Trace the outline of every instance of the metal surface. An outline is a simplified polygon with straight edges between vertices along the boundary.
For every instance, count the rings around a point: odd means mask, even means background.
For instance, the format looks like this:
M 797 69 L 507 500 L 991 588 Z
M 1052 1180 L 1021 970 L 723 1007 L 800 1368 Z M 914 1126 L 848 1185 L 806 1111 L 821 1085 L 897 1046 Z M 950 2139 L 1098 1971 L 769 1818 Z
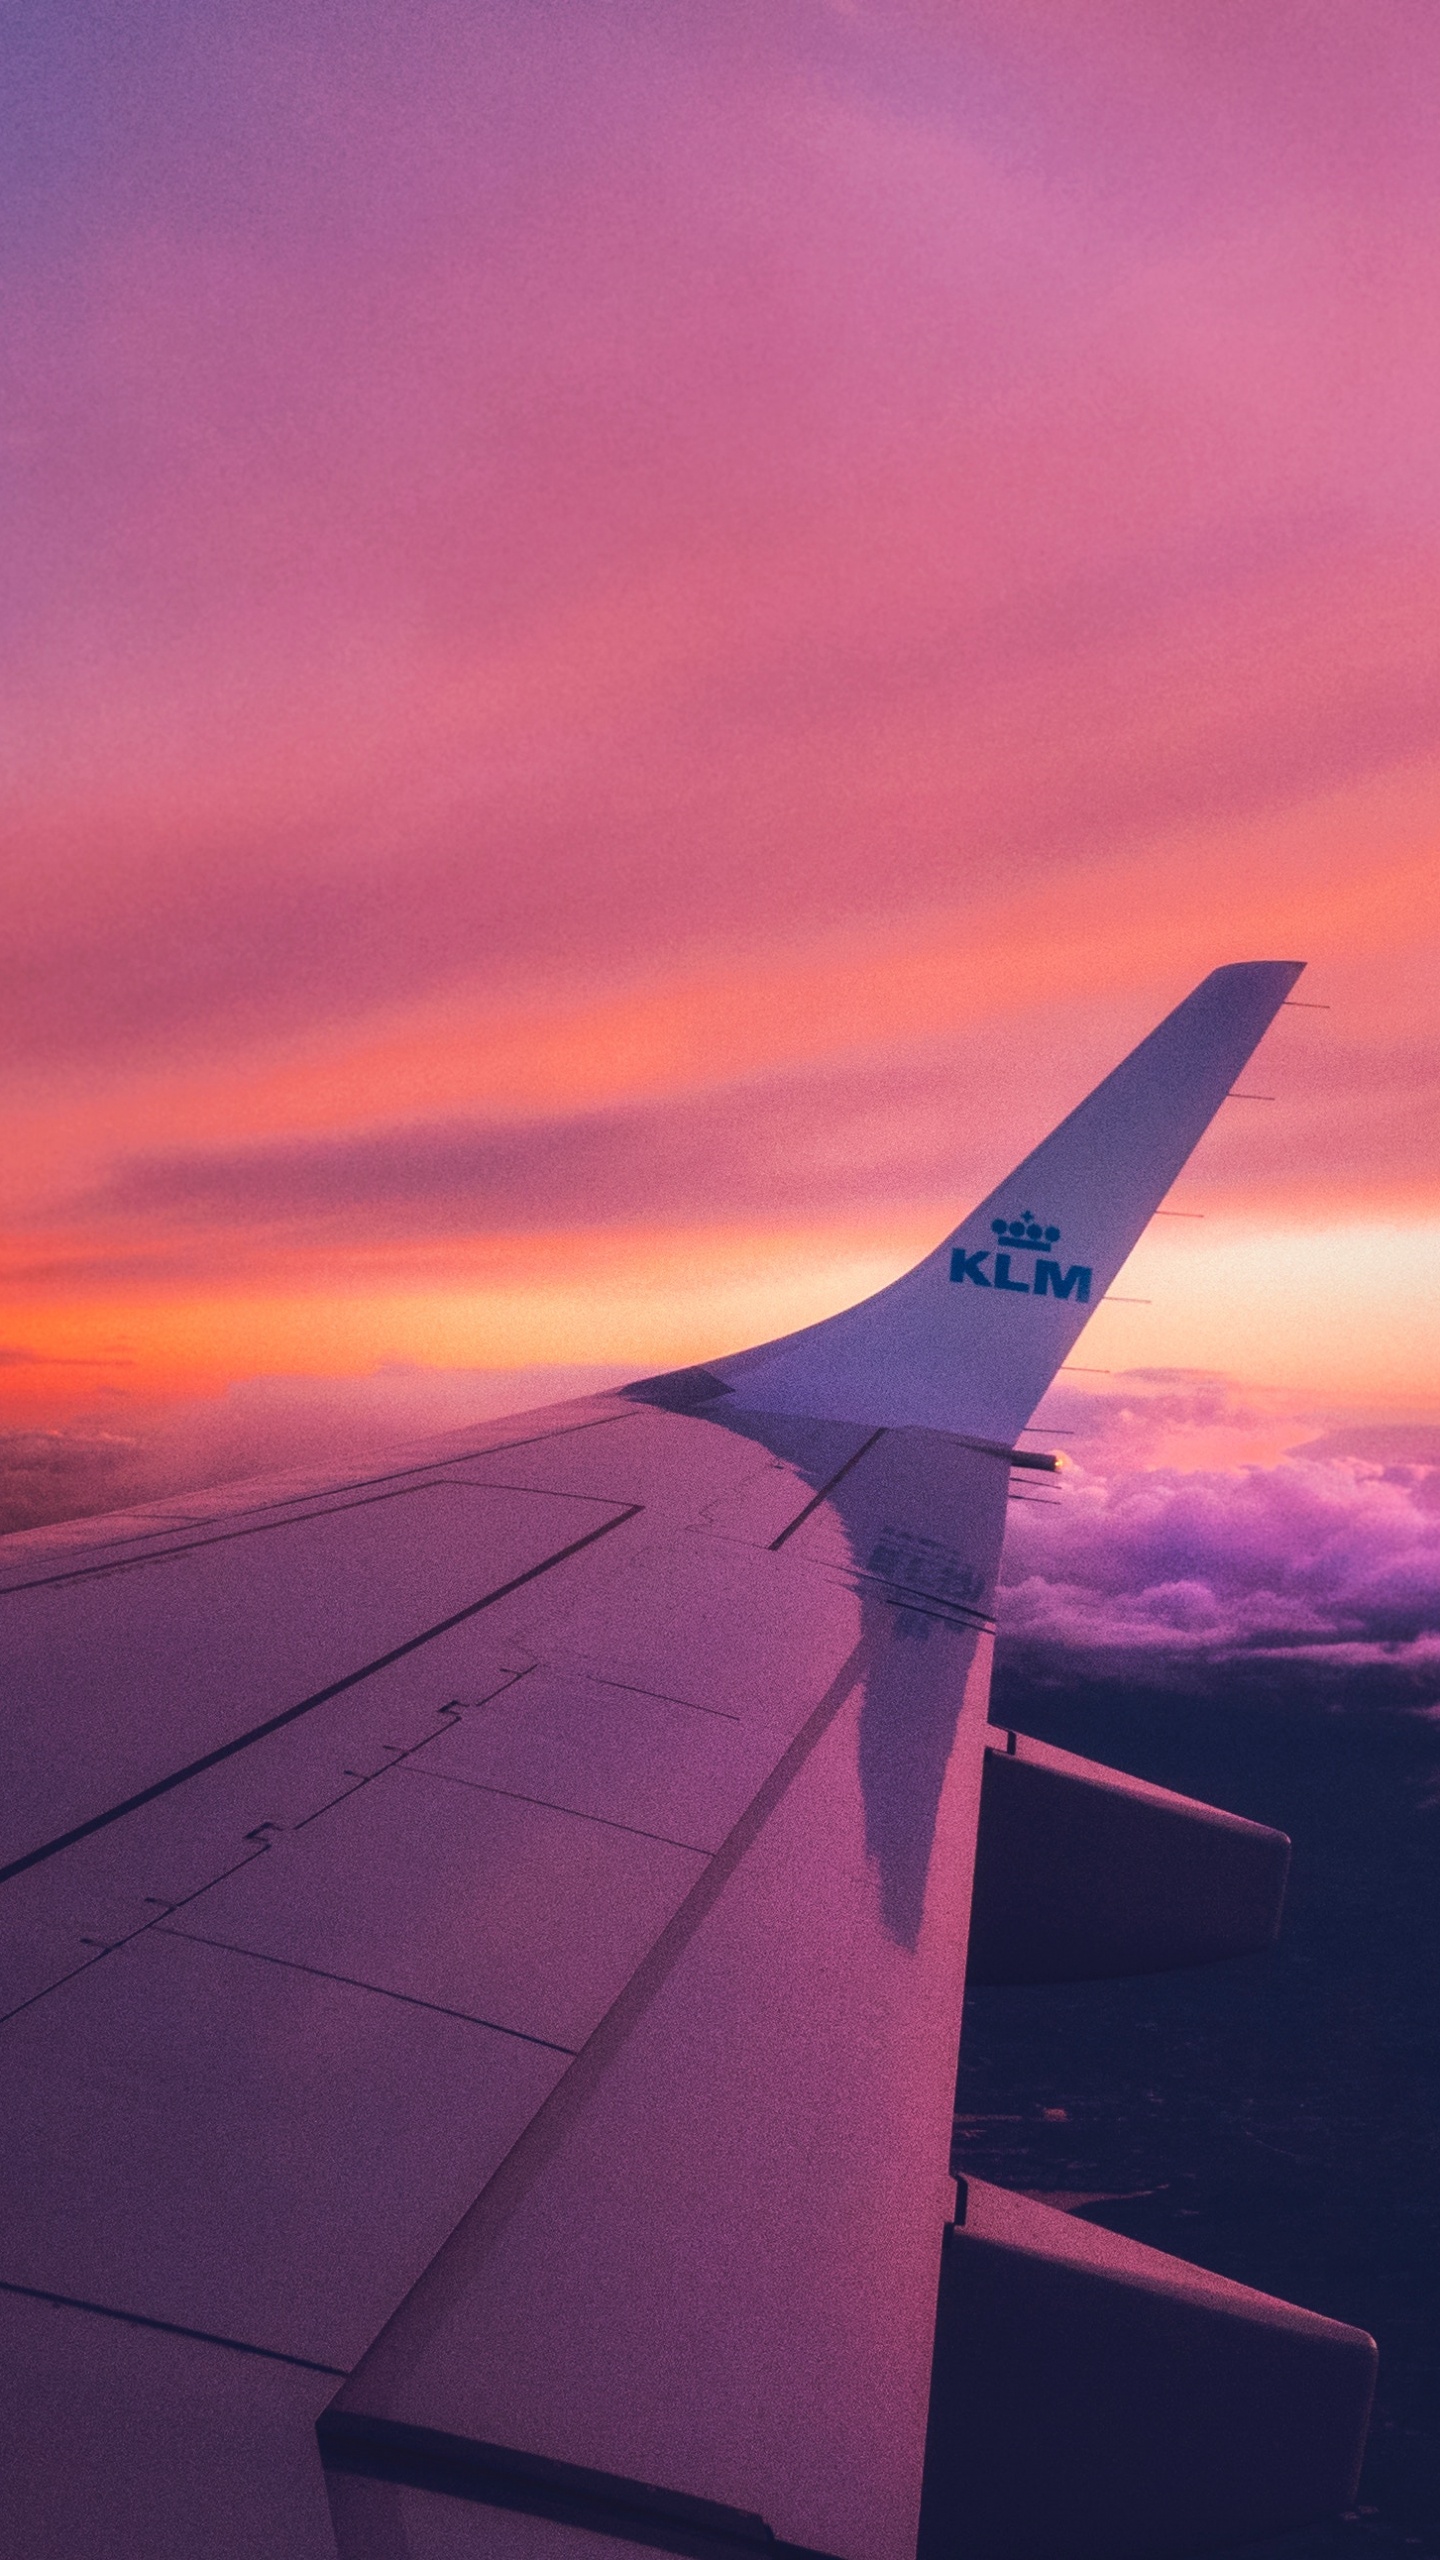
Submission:
M 581 2044 L 705 1864 L 702 1854 L 575 1814 L 427 1776 L 422 1757 L 382 1776 L 186 1907 L 187 1931 L 419 1999 L 571 2050 Z
M 1016 1733 L 992 1731 L 987 1738 L 966 1980 L 994 1984 L 1090 1979 L 1206 1963 L 1265 1949 L 1279 1933 L 1291 1846 L 1285 1834 Z
M 525 1676 L 499 1700 L 462 1717 L 424 1755 L 426 1776 L 496 1789 L 709 1851 L 718 1846 L 766 1773 L 771 1754 L 735 1713 L 654 1696 L 623 1682 L 536 1671 Z
M 6 2552 L 17 2560 L 269 2560 L 335 2560 L 335 2547 L 314 2445 L 314 2421 L 334 2387 L 333 2379 L 280 2362 L 0 2290 L 0 2392 L 6 2417 L 0 2437 L 0 2507 Z
M 154 1930 L 12 2019 L 1 2036 L 0 2185 L 6 2197 L 0 2277 L 347 2368 L 436 2249 L 564 2069 L 565 2056 L 406 2000 Z
M 22 1859 L 245 1732 L 438 1624 L 591 1531 L 609 1515 L 588 1501 L 437 1483 L 355 1495 L 347 1506 L 293 1521 L 210 1525 L 199 1539 L 110 1571 L 8 1591 L 0 1601 L 0 1647 L 6 1698 L 0 1864 Z

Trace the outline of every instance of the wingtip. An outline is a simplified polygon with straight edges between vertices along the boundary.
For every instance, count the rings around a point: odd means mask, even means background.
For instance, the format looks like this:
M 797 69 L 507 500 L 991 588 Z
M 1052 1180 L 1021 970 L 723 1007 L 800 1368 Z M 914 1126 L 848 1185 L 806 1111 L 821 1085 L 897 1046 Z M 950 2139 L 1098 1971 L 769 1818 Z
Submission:
M 748 1406 L 889 1427 L 909 1424 L 1011 1443 L 1272 1021 L 1305 964 L 1294 961 L 1239 961 L 1214 969 L 935 1250 L 888 1288 L 814 1327 L 714 1365 Z

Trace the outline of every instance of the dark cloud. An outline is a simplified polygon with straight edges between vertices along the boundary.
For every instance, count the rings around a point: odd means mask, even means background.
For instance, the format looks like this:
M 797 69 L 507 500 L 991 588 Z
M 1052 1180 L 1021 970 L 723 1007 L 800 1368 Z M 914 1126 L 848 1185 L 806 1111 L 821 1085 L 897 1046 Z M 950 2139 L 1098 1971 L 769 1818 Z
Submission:
M 631 1373 L 614 1367 L 537 1367 L 503 1370 L 446 1370 L 396 1367 L 359 1377 L 262 1377 L 239 1383 L 223 1394 L 115 1422 L 80 1421 L 67 1428 L 0 1433 L 0 1534 L 134 1506 L 164 1503 L 165 1497 L 280 1471 L 345 1469 L 404 1442 L 611 1386 Z
M 1315 1439 L 1306 1441 L 1289 1453 L 1298 1458 L 1320 1460 L 1337 1457 L 1353 1457 L 1372 1461 L 1384 1468 L 1400 1465 L 1434 1470 L 1440 1488 L 1440 1421 L 1422 1422 L 1359 1422 L 1332 1428 Z
M 12 1431 L 0 1435 L 0 1534 L 123 1507 L 152 1489 L 141 1440 L 135 1435 L 104 1430 L 98 1426 L 79 1426 L 65 1430 Z
M 85 1216 L 151 1225 L 286 1230 L 296 1237 L 372 1239 L 659 1223 L 693 1224 L 731 1217 L 822 1214 L 878 1200 L 952 1198 L 972 1168 L 957 1161 L 956 1124 L 962 1122 L 951 1061 L 879 1071 L 872 1065 L 740 1084 L 664 1101 L 522 1123 L 447 1120 L 340 1136 L 133 1159 L 81 1206 Z
M 70 1368 L 101 1371 L 136 1365 L 127 1357 L 51 1355 L 25 1347 L 0 1346 L 0 1367 Z

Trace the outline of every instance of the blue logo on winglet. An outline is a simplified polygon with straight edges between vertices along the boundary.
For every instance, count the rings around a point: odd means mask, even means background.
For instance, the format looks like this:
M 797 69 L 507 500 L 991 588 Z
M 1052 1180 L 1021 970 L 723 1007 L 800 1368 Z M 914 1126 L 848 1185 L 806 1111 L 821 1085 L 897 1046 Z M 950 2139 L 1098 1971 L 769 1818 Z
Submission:
M 1057 1225 L 1045 1225 L 1028 1209 L 1015 1218 L 994 1218 L 991 1223 L 997 1246 L 969 1252 L 958 1246 L 952 1249 L 950 1267 L 951 1283 L 967 1283 L 1005 1293 L 1047 1296 L 1089 1304 L 1093 1269 L 1074 1263 L 1062 1271 L 1059 1259 L 1037 1251 L 1031 1280 L 1011 1274 L 1017 1248 L 1023 1251 L 1055 1246 L 1062 1233 Z M 993 1276 L 983 1268 L 994 1254 Z

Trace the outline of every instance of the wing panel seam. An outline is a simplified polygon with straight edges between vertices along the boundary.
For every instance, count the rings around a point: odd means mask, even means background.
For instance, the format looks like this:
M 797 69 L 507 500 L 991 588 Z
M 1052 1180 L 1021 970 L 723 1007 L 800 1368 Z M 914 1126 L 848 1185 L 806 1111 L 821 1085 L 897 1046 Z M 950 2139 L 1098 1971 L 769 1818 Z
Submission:
M 740 2554 L 765 2554 L 768 2560 L 825 2560 L 825 2556 L 779 2539 L 760 2515 L 618 2475 L 396 2421 L 373 2420 L 330 2409 L 316 2422 L 322 2460 L 327 2470 L 399 2482 L 472 2502 L 527 2513 L 684 2556 L 686 2560 L 737 2560 Z
M 696 1842 L 677 1839 L 674 1835 L 657 1833 L 645 1827 L 515 1788 L 445 1770 L 420 1768 L 406 1772 L 442 1784 L 459 1786 L 544 1810 L 554 1811 L 566 1818 L 612 1830 L 708 1859 L 714 1852 Z
M 262 1963 L 266 1963 L 416 2007 L 572 2059 L 577 2049 L 388 1985 L 353 1977 L 291 1957 L 159 1921 L 151 1924 L 147 1934 L 172 1937 Z
M 281 1509 L 281 1503 L 246 1506 L 237 1512 L 208 1514 L 191 1525 L 204 1529 L 223 1519 L 251 1519 L 253 1530 L 286 1527 L 363 1505 L 333 1501 L 332 1495 L 364 1492 L 368 1486 L 391 1484 L 398 1493 L 429 1488 L 405 1486 L 401 1477 L 430 1475 L 438 1483 L 462 1481 L 437 1475 L 438 1469 L 479 1463 L 518 1448 L 538 1445 L 606 1424 L 635 1419 L 631 1414 L 599 1416 L 588 1422 L 483 1449 L 450 1455 L 374 1478 L 352 1480 L 308 1494 L 285 1498 L 293 1507 L 305 1502 L 328 1505 L 326 1509 L 304 1512 L 294 1509 L 283 1519 L 254 1521 L 254 1511 Z M 0 1598 L 53 1583 L 80 1579 L 224 1540 L 194 1539 L 134 1557 L 114 1557 L 107 1563 L 81 1564 L 14 1584 L 0 1584 Z M 105 1543 L 136 1546 L 160 1531 L 136 1531 L 127 1538 Z M 488 1490 L 554 1491 L 543 1487 L 483 1487 Z M 611 1497 L 567 1493 L 566 1498 L 589 1500 L 615 1499 Z M 250 1534 L 252 1530 L 240 1529 L 224 1532 L 224 1538 Z M 366 1495 L 371 1501 L 392 1498 L 386 1495 Z
M 280 1712 L 120 1802 L 0 1867 L 1 1885 L 244 1750 L 458 1626 L 585 1549 L 638 1515 L 646 1506 L 638 1503 L 626 1506 L 614 1516 L 465 1607 L 296 1704 Z
M 772 1552 L 778 1550 L 805 1522 L 836 1487 L 885 1434 L 883 1427 L 872 1432 L 819 1489 L 801 1510 L 769 1544 Z
M 59 2308 L 66 2308 L 192 2341 L 216 2346 L 232 2351 L 312 2372 L 344 2379 L 348 2369 L 261 2345 L 125 2309 L 0 2278 L 0 2292 Z

